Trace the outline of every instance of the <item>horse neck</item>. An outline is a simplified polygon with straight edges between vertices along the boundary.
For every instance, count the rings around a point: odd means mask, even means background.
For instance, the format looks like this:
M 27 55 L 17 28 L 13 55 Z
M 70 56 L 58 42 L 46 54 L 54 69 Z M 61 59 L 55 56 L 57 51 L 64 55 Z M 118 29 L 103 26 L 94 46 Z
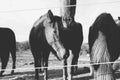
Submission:
M 66 17 L 74 17 L 76 8 L 77 7 L 72 5 L 76 5 L 76 0 L 60 0 L 61 6 L 60 10 L 61 12 L 60 11 L 62 18 L 63 16 Z

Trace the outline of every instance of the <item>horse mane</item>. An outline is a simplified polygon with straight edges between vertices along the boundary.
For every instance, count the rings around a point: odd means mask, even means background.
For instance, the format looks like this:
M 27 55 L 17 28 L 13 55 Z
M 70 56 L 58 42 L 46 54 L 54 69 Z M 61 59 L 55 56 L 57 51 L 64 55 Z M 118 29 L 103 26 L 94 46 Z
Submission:
M 89 38 L 90 38 L 93 40 L 90 42 L 90 46 L 93 45 L 94 41 L 96 40 L 98 36 L 98 32 L 101 31 L 106 38 L 106 41 L 108 49 L 109 52 L 112 57 L 111 56 L 111 61 L 113 61 L 118 57 L 119 53 L 120 49 L 119 51 L 120 45 L 119 46 L 120 42 L 120 38 L 119 37 L 120 31 L 116 23 L 110 13 L 103 13 L 99 15 L 96 19 L 92 26 L 90 28 L 90 32 L 89 36 L 90 34 Z M 93 36 L 94 39 L 92 39 Z
M 58 29 L 61 30 L 63 29 L 61 28 L 64 28 L 62 24 L 62 18 L 59 16 L 54 15 L 54 17 L 53 22 L 57 22 L 58 26 Z
M 35 21 L 36 22 L 32 25 L 36 26 L 41 25 L 39 24 L 43 23 L 46 18 L 46 14 L 45 14 L 41 16 Z
M 115 31 L 117 27 L 116 28 L 116 24 L 113 18 L 110 13 L 103 13 L 99 15 L 96 19 L 92 26 L 92 28 L 96 28 L 94 29 L 99 30 L 107 37 L 108 36 L 110 36 L 113 34 L 111 32 Z M 98 32 L 98 31 L 97 30 L 97 32 Z
M 54 15 L 54 19 L 53 20 L 58 22 L 59 20 L 60 22 L 62 18 L 60 16 Z

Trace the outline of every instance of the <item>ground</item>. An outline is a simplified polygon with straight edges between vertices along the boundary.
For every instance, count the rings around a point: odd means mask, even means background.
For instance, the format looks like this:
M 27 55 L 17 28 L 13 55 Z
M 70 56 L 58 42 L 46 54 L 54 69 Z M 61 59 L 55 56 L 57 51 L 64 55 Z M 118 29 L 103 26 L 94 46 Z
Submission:
M 34 72 L 34 63 L 32 55 L 30 51 L 31 50 L 26 50 L 28 51 L 21 51 L 17 52 L 17 67 L 16 65 L 17 69 L 16 68 L 15 73 L 14 75 L 10 75 L 10 72 L 12 61 L 10 56 L 9 62 L 7 66 L 7 68 L 5 72 L 3 77 L 0 77 L 0 80 L 35 80 L 34 77 L 35 73 Z M 72 80 L 93 80 L 92 76 L 90 75 L 90 71 L 89 67 L 90 69 L 89 60 L 89 56 L 87 55 L 81 55 L 79 58 L 79 62 L 78 64 L 79 68 L 77 72 L 76 73 L 75 75 L 74 73 L 74 79 Z M 62 62 L 57 60 L 57 58 L 53 55 L 51 53 L 49 60 L 49 67 L 50 67 L 48 72 L 48 76 L 49 80 L 62 80 L 62 67 L 59 66 L 62 66 Z M 43 74 L 39 74 L 40 76 L 40 80 L 43 80 Z M 118 72 L 116 76 L 120 79 L 119 74 Z M 117 80 L 119 80 L 118 78 Z

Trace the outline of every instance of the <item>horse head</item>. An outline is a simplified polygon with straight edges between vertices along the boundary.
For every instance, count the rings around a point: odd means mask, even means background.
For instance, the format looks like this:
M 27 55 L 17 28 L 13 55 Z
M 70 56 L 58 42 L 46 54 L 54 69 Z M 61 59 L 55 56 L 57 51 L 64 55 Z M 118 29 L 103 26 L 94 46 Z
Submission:
M 61 12 L 60 11 L 62 18 L 63 27 L 68 28 L 70 25 L 71 27 L 71 25 L 74 21 L 74 19 L 76 7 L 75 4 L 76 6 L 76 0 L 60 0 L 61 6 L 60 10 Z
M 45 32 L 46 39 L 48 43 L 51 47 L 51 50 L 58 59 L 62 59 L 65 52 L 65 50 L 62 43 L 61 44 L 60 38 L 58 26 L 59 26 L 57 20 L 56 20 L 54 15 L 53 14 L 51 10 L 49 10 L 46 15 L 46 18 L 44 22 Z

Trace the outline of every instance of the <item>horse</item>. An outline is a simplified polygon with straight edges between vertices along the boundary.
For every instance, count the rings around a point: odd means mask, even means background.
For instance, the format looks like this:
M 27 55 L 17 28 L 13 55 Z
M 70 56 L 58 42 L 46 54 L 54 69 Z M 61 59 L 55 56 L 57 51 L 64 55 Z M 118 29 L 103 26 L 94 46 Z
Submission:
M 76 22 L 73 20 L 69 26 L 67 24 L 67 27 L 64 27 L 63 21 L 60 22 L 62 22 L 61 24 L 63 25 L 61 25 L 63 29 L 59 32 L 61 32 L 60 35 L 61 37 L 60 38 L 66 51 L 65 56 L 63 60 L 63 64 L 66 66 L 68 65 L 72 65 L 73 66 L 66 67 L 64 67 L 63 72 L 63 76 L 64 74 L 63 79 L 66 80 L 70 80 L 72 79 L 72 75 L 74 74 L 77 69 L 77 65 L 80 51 L 81 50 L 81 46 L 83 41 L 83 37 L 82 26 L 80 23 Z
M 11 53 L 12 59 L 13 61 L 11 73 L 12 75 L 14 72 L 14 70 L 16 67 L 15 63 L 16 65 L 16 41 L 14 32 L 9 28 L 2 28 L 1 26 L 0 31 L 0 38 L 1 36 L 0 43 L 0 53 L 1 67 L 2 70 L 0 72 L 0 76 L 3 76 L 3 74 L 6 68 L 9 58 L 10 53 Z
M 63 79 L 67 79 L 67 75 L 70 75 L 70 77 L 72 73 L 71 70 L 74 70 L 70 68 L 67 69 L 66 65 L 72 65 L 76 64 L 77 61 L 79 56 L 79 52 L 81 48 L 82 40 L 83 42 L 83 37 L 82 33 L 81 24 L 77 23 L 74 22 L 74 27 L 73 25 L 68 29 L 64 28 L 62 22 L 62 18 L 58 16 L 53 15 L 53 14 L 50 9 L 46 14 L 42 16 L 37 20 L 33 26 L 32 31 L 31 29 L 29 40 L 31 48 L 32 53 L 34 58 L 35 63 L 35 67 L 42 66 L 48 67 L 48 59 L 50 52 L 50 51 L 60 60 L 62 60 L 63 64 L 65 67 L 63 69 Z M 45 74 L 44 79 L 47 80 L 47 68 L 44 70 Z M 36 71 L 35 78 L 38 79 L 38 69 L 36 69 Z M 44 63 L 45 65 L 42 64 Z M 71 49 L 71 53 L 70 51 Z
M 61 12 L 60 11 L 61 15 L 61 20 L 62 24 L 61 22 L 62 25 L 61 25 L 63 28 L 61 35 L 62 35 L 61 38 L 61 40 L 66 51 L 65 56 L 67 56 L 63 59 L 63 63 L 65 66 L 69 65 L 73 65 L 69 67 L 64 67 L 63 72 L 63 80 L 71 80 L 73 75 L 77 69 L 77 65 L 79 56 L 79 51 L 80 53 L 82 43 L 83 41 L 83 37 L 82 24 L 78 22 L 76 22 L 74 16 L 75 16 L 76 6 L 69 6 L 72 5 L 76 5 L 76 2 L 78 1 L 74 0 L 60 0 L 61 6 L 60 10 Z
M 34 58 L 35 65 L 34 63 L 34 65 L 36 69 L 35 70 L 35 77 L 37 80 L 39 79 L 38 68 L 39 67 L 45 67 L 47 68 L 44 68 L 44 74 L 45 72 L 44 80 L 47 80 L 47 74 L 48 60 L 50 52 L 51 52 L 58 58 L 56 59 L 62 60 L 62 56 L 64 55 L 65 51 L 65 50 L 62 43 L 61 44 L 60 37 L 60 33 L 58 29 L 58 21 L 54 19 L 55 17 L 50 9 L 49 11 L 48 9 L 48 12 L 40 17 L 33 25 L 33 26 L 30 33 L 29 40 L 31 51 Z M 40 72 L 41 71 L 43 70 L 40 68 Z
M 114 72 L 118 70 L 119 69 L 119 65 L 120 63 L 117 62 L 120 61 L 119 58 L 118 58 L 113 65 L 113 68 Z M 117 18 L 119 19 L 115 19 L 115 21 L 120 31 L 120 17 Z
M 120 32 L 119 28 L 113 18 L 111 14 L 109 13 L 103 13 L 99 15 L 96 19 L 92 25 L 89 29 L 89 33 L 88 40 L 90 53 L 91 63 L 92 63 L 95 65 L 93 65 L 94 71 L 94 77 L 96 77 L 96 80 L 113 80 L 115 79 L 113 70 L 112 65 L 114 64 L 96 64 L 93 63 L 107 62 L 113 62 L 119 57 L 120 47 L 120 38 L 119 36 Z
M 64 66 L 63 71 L 63 80 L 71 80 L 72 78 L 72 76 L 77 69 L 77 65 L 79 56 L 79 52 L 80 52 L 83 39 L 82 25 L 81 24 L 74 21 L 72 22 L 71 26 L 68 27 L 70 28 L 65 28 L 62 22 L 62 17 L 58 17 L 58 16 L 54 19 L 58 21 L 58 26 L 60 27 L 58 27 L 60 39 L 61 43 L 62 43 L 65 50 L 65 53 L 62 58 L 63 58 L 62 62 Z

